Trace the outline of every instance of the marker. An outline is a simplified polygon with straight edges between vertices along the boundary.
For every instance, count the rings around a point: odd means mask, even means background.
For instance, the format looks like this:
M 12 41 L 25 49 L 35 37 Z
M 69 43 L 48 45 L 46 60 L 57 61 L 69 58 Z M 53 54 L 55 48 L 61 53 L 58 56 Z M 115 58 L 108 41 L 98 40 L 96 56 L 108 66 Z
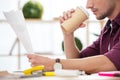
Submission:
M 55 76 L 55 73 L 51 71 L 52 72 L 45 72 L 44 71 L 43 76 Z
M 103 76 L 114 77 L 120 77 L 120 71 L 115 71 L 111 72 L 99 72 L 98 74 L 99 76 Z

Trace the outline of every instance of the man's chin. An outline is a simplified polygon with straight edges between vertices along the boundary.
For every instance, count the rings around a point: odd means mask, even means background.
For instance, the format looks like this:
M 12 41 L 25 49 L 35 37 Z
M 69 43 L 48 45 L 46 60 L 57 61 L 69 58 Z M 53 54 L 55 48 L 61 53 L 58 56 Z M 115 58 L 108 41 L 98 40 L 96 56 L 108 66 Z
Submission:
M 101 15 L 103 16 L 100 16 L 96 15 L 96 19 L 99 20 L 101 20 L 105 18 L 105 16 Z
M 105 18 L 106 17 L 98 17 L 96 16 L 97 21 L 98 20 L 101 20 Z

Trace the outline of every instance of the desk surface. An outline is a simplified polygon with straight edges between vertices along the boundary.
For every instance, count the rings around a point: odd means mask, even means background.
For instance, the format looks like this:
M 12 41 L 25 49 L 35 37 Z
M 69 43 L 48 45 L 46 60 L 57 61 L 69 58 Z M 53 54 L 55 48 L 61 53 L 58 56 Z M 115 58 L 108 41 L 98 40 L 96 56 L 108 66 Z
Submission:
M 20 80 L 120 80 L 120 77 L 104 77 L 93 75 L 85 75 L 85 76 L 71 77 L 56 77 L 58 76 L 52 77 L 41 77 L 31 78 L 21 79 L 17 79 Z
M 0 76 L 0 80 L 120 80 L 120 77 L 111 77 L 99 76 L 96 72 L 96 74 L 87 75 L 83 75 L 71 77 L 69 76 L 70 77 L 67 76 L 62 77 L 64 76 L 46 76 L 34 77 L 36 76 L 32 77 L 34 76 L 28 76 L 31 78 L 26 77 L 28 78 L 20 78 L 21 74 L 22 73 L 17 73 L 11 74 L 5 71 L 2 71 Z

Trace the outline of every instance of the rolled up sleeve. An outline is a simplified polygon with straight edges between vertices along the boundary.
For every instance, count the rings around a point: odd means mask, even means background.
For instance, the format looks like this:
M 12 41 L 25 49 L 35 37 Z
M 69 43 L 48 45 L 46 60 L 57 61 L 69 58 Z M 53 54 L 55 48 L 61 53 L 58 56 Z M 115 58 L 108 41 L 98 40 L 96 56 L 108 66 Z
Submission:
M 106 56 L 110 59 L 117 69 L 120 70 L 120 42 L 118 42 L 111 50 L 104 54 Z
M 97 39 L 97 40 L 93 42 L 93 44 L 89 46 L 85 49 L 80 52 L 80 56 L 79 57 L 81 58 L 93 56 L 98 55 L 100 55 L 100 38 Z

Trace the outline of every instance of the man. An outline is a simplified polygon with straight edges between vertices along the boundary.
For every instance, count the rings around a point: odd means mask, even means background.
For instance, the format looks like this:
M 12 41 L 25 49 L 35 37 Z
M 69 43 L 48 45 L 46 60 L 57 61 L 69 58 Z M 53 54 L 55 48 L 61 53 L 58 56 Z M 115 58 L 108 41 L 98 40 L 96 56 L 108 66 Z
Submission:
M 100 36 L 99 37 L 93 44 L 89 46 L 85 49 L 81 51 L 79 51 L 76 47 L 74 40 L 74 30 L 72 33 L 68 34 L 63 30 L 64 42 L 65 51 L 67 59 L 60 59 L 60 63 L 62 64 L 62 68 L 65 69 L 77 69 L 86 71 L 88 73 L 95 73 L 101 71 L 111 71 L 120 70 L 120 4 L 120 0 L 87 0 L 87 4 L 86 7 L 90 9 L 94 14 L 98 20 L 99 20 L 103 19 L 107 17 L 109 19 L 104 28 L 101 32 Z M 39 56 L 34 54 L 30 54 L 28 55 L 29 61 L 30 61 L 32 66 L 41 65 L 45 65 L 45 69 L 48 70 L 53 70 L 53 66 L 55 63 L 55 59 L 51 59 L 47 57 Z M 60 23 L 62 23 L 66 20 L 70 18 L 72 13 L 74 13 L 74 11 L 73 9 L 69 11 L 63 13 L 63 16 L 60 17 Z M 86 26 L 84 24 L 80 24 L 80 27 Z M 111 25 L 113 26 L 110 26 Z

